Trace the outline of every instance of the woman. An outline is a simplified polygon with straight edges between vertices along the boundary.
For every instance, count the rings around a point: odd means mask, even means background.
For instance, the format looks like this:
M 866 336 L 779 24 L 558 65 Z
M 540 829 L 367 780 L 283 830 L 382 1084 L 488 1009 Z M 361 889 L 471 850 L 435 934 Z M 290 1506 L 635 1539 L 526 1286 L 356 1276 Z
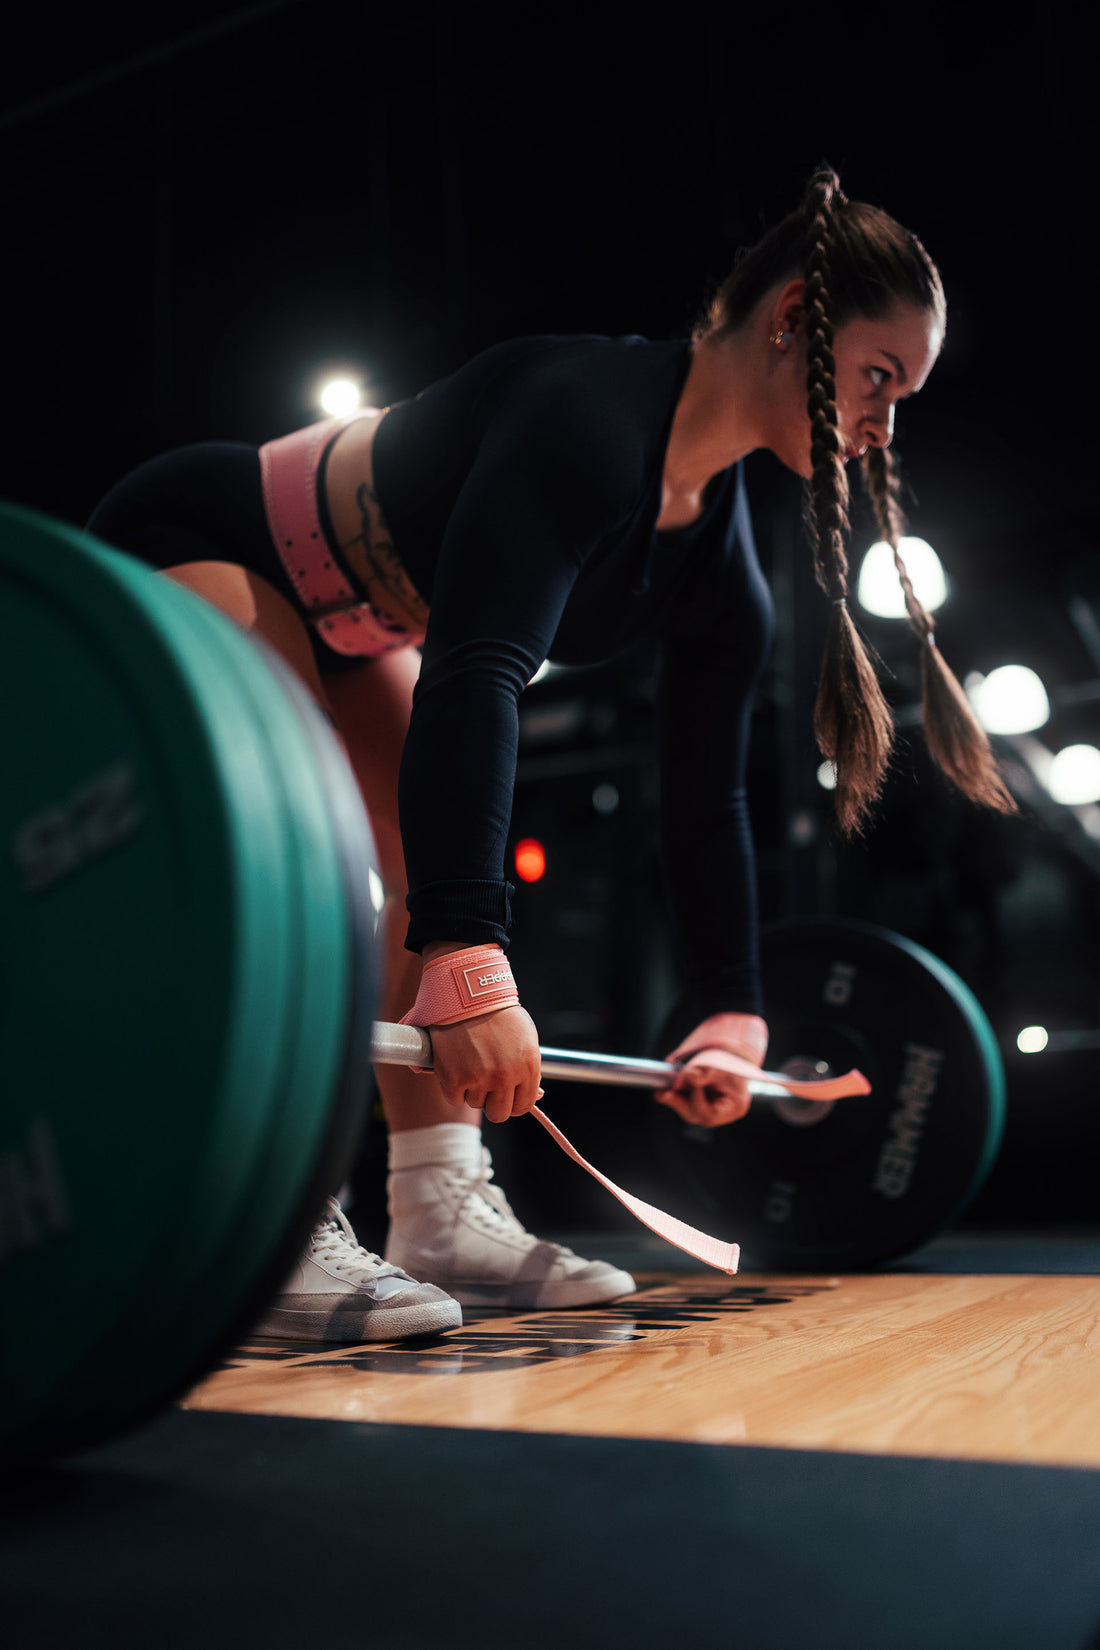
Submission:
M 901 520 L 889 448 L 896 402 L 921 389 L 944 342 L 945 304 L 939 275 L 918 240 L 876 208 L 846 200 L 831 170 L 811 178 L 802 205 L 738 261 L 691 340 L 526 338 L 489 349 L 451 377 L 384 412 L 310 428 L 261 449 L 219 443 L 183 449 L 140 468 L 102 501 L 87 525 L 104 540 L 151 562 L 273 645 L 304 679 L 342 737 L 372 819 L 384 885 L 385 986 L 379 1015 L 432 1026 L 435 1076 L 389 1066 L 376 1072 L 390 1133 L 389 1230 L 385 1261 L 360 1249 L 335 1200 L 262 1328 L 283 1335 L 361 1340 L 421 1333 L 460 1321 L 459 1302 L 554 1308 L 607 1300 L 635 1288 L 629 1274 L 527 1235 L 495 1185 L 477 1125 L 528 1113 L 539 1097 L 538 1030 L 522 1007 L 505 958 L 511 889 L 503 873 L 516 759 L 518 698 L 543 662 L 592 663 L 644 635 L 660 639 L 658 723 L 663 849 L 671 905 L 692 972 L 684 990 L 694 1029 L 668 1057 L 682 1063 L 695 1047 L 728 1046 L 762 1065 L 768 1041 L 757 968 L 755 868 L 743 785 L 751 699 L 771 635 L 772 608 L 753 551 L 740 460 L 762 446 L 809 482 L 815 574 L 833 606 L 814 725 L 823 754 L 837 766 L 837 815 L 845 833 L 860 830 L 882 786 L 892 738 L 892 718 L 847 609 L 847 461 L 860 457 L 884 536 L 896 545 Z M 969 797 L 1005 812 L 1014 806 L 898 559 L 911 624 L 923 648 L 927 738 L 936 760 Z M 659 1099 L 696 1124 L 726 1124 L 747 1111 L 745 1086 L 694 1064 Z

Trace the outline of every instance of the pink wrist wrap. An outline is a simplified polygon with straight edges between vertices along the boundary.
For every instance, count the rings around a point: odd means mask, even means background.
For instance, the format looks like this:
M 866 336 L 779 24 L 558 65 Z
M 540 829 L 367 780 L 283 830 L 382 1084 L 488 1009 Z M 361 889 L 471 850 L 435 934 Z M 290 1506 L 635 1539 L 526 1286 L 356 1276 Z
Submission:
M 691 1062 L 700 1051 L 718 1048 L 723 1048 L 746 1059 L 756 1066 L 762 1066 L 769 1040 L 768 1028 L 762 1017 L 737 1013 L 724 1013 L 709 1017 L 699 1025 L 674 1053 L 667 1057 L 670 1062 Z
M 414 1004 L 400 1023 L 418 1026 L 447 1025 L 508 1006 L 519 1006 L 518 994 L 510 967 L 500 946 L 482 946 L 441 956 L 424 965 L 419 991 Z

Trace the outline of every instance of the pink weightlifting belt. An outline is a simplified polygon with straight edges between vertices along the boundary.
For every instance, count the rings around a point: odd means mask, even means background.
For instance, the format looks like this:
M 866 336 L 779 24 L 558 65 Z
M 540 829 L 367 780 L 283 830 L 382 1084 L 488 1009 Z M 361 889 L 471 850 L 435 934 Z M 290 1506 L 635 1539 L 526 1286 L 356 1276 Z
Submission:
M 322 453 L 338 432 L 365 413 L 326 420 L 265 444 L 259 450 L 265 509 L 273 542 L 310 623 L 329 646 L 345 656 L 375 657 L 398 648 L 420 644 L 425 638 L 387 620 L 354 590 L 325 539 L 317 505 L 317 479 Z

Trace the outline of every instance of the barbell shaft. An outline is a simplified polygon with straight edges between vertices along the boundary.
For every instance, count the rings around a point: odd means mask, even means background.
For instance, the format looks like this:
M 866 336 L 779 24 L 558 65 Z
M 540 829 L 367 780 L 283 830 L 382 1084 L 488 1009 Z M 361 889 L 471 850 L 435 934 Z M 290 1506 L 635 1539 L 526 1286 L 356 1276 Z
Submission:
M 540 1046 L 541 1072 L 543 1078 L 567 1079 L 607 1085 L 662 1089 L 670 1087 L 678 1074 L 680 1067 L 663 1062 Z M 430 1033 L 418 1027 L 376 1021 L 372 1028 L 371 1057 L 375 1063 L 414 1066 L 431 1070 L 434 1063 Z M 748 1092 L 754 1098 L 766 1099 L 787 1098 L 787 1091 L 778 1085 L 762 1081 L 748 1081 Z

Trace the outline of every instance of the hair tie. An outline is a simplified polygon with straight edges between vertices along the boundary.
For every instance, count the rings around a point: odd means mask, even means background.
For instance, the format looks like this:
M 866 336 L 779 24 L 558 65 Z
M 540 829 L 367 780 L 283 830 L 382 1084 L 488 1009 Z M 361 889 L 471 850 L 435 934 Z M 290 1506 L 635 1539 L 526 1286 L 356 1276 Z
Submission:
M 832 604 L 834 607 L 847 608 L 847 602 L 846 597 L 843 597 L 834 599 Z

